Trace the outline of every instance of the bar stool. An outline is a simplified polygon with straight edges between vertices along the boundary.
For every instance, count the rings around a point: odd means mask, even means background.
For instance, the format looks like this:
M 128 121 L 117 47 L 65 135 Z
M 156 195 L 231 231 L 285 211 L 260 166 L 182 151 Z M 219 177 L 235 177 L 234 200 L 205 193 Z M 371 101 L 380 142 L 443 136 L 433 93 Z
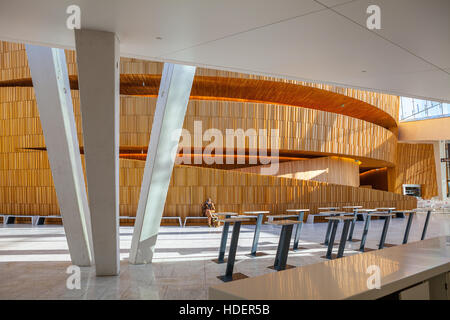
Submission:
M 237 248 L 238 241 L 240 232 L 241 222 L 248 221 L 250 219 L 236 218 L 227 218 L 219 221 L 230 224 L 230 223 L 234 223 L 233 228 L 231 241 L 228 255 L 227 264 L 225 275 L 216 277 L 223 281 L 226 282 L 246 278 L 249 277 L 241 273 L 233 273 L 235 259 Z
M 284 220 L 276 220 L 278 221 L 266 222 L 266 224 L 282 226 L 282 229 L 280 235 L 279 242 L 275 258 L 274 265 L 268 267 L 278 271 L 284 270 L 287 268 L 292 268 L 295 266 L 286 265 L 290 242 L 292 234 L 293 227 L 295 224 L 299 224 L 303 223 L 302 221 Z

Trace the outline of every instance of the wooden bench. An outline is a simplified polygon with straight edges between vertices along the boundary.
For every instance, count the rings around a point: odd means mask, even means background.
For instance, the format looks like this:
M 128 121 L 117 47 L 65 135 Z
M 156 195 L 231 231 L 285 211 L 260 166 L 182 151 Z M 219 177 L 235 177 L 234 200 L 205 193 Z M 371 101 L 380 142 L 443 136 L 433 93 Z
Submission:
M 179 226 L 182 227 L 183 227 L 183 226 L 182 222 L 181 217 L 170 217 L 164 216 L 160 219 L 173 219 L 178 220 Z
M 23 215 L 5 214 L 0 215 L 3 217 L 3 223 L 4 225 L 9 224 L 14 224 L 15 220 L 15 218 L 31 218 L 32 225 L 36 225 L 38 220 L 39 216 L 35 215 Z
M 194 220 L 203 219 L 207 220 L 208 218 L 209 217 L 199 216 L 186 216 L 184 222 L 183 227 L 187 226 L 186 225 L 187 220 Z
M 173 219 L 178 220 L 180 227 L 184 227 L 183 226 L 182 222 L 181 217 L 168 217 L 165 216 L 161 217 L 161 220 L 164 219 Z M 134 220 L 137 218 L 133 216 L 119 216 L 119 220 L 131 219 Z
M 53 215 L 49 216 L 38 216 L 38 218 L 36 224 L 37 225 L 44 225 L 45 223 L 45 219 L 48 218 L 62 219 L 62 216 L 58 215 Z

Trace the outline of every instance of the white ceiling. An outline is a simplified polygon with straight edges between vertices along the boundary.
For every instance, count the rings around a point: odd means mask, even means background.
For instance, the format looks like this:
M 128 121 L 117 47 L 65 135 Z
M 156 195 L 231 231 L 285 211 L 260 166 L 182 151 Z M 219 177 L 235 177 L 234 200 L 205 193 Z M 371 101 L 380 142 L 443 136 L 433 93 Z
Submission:
M 78 4 L 81 8 L 81 27 L 116 32 L 120 39 L 122 56 L 134 57 L 152 60 L 177 62 L 227 70 L 278 76 L 287 78 L 330 83 L 402 95 L 450 102 L 450 0 L 226 0 L 0 0 L 0 39 L 4 40 L 34 43 L 74 49 L 74 32 L 66 28 L 66 7 L 71 4 Z M 381 7 L 381 30 L 370 30 L 366 28 L 367 8 L 372 3 Z

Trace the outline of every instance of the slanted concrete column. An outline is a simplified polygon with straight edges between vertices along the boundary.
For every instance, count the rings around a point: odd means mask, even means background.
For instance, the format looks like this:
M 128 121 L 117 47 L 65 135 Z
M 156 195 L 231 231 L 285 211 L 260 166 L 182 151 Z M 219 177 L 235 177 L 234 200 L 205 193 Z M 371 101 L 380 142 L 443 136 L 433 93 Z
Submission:
M 93 244 L 96 267 L 96 274 L 100 276 L 115 275 L 119 274 L 120 268 L 119 243 L 119 123 L 120 116 L 119 101 L 119 42 L 115 33 L 92 30 L 75 30 L 75 35 L 78 72 L 85 158 L 89 203 L 91 215 Z
M 129 260 L 133 264 L 151 263 L 166 199 L 179 141 L 195 72 L 195 67 L 166 63 L 164 66 L 153 123 L 139 201 Z
M 89 266 L 93 262 L 90 217 L 80 153 L 67 68 L 64 50 L 40 46 L 26 45 L 26 50 L 43 131 L 49 160 L 59 205 L 67 240 L 72 263 L 79 266 Z

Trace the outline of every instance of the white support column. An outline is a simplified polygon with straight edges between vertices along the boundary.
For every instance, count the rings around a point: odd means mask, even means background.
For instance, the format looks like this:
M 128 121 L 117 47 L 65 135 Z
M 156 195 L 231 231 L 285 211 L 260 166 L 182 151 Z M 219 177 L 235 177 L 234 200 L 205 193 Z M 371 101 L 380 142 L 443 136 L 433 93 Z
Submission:
M 75 30 L 75 34 L 83 133 L 88 193 L 92 227 L 92 233 L 96 266 L 96 274 L 99 276 L 118 275 L 120 270 L 119 239 L 119 123 L 120 116 L 119 99 L 119 42 L 117 37 L 114 33 L 92 30 L 82 30 Z
M 162 76 L 153 123 L 139 201 L 129 260 L 133 264 L 151 263 L 169 186 L 171 176 L 176 156 L 176 152 L 190 95 L 193 80 L 196 67 L 165 63 Z
M 83 171 L 82 167 L 69 81 L 64 50 L 31 45 L 25 45 L 34 88 L 48 155 L 55 187 L 72 263 L 79 266 L 90 266 L 93 262 L 90 217 Z
M 441 140 L 439 141 L 433 141 L 436 172 L 436 178 L 438 189 L 438 194 L 439 200 L 447 200 L 447 186 L 446 167 L 446 162 L 441 162 L 441 158 L 446 158 L 445 146 L 446 140 Z

